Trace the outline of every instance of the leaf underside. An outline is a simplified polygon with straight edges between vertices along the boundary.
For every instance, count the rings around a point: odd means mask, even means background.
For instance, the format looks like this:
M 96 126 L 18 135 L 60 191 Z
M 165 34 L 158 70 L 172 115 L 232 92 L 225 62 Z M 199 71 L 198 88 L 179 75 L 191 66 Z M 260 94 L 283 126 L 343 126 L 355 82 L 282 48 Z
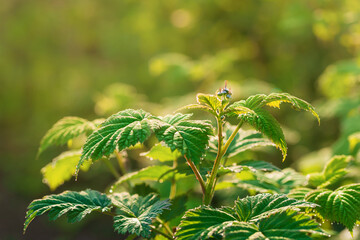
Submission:
M 49 186 L 52 191 L 61 185 L 75 175 L 76 167 L 80 159 L 81 155 L 81 151 L 67 151 L 54 158 L 52 162 L 48 164 L 41 169 L 41 172 L 43 176 L 43 182 Z M 87 161 L 81 166 L 81 170 L 86 171 L 91 167 L 91 161 Z
M 39 147 L 38 154 L 39 155 L 50 146 L 55 145 L 61 145 L 65 144 L 70 140 L 74 138 L 83 134 L 88 135 L 96 129 L 96 120 L 92 122 L 82 118 L 76 117 L 64 117 L 53 125 L 53 126 L 45 135 L 42 139 Z
M 88 189 L 84 191 L 79 192 L 67 191 L 57 195 L 49 195 L 44 197 L 44 198 L 32 201 L 28 207 L 28 210 L 26 214 L 26 220 L 24 224 L 24 233 L 28 226 L 33 219 L 38 216 L 48 213 L 49 219 L 51 220 L 55 220 L 65 214 L 66 214 L 69 222 L 73 223 L 81 220 L 88 214 L 96 210 L 103 212 L 107 211 L 111 209 L 111 201 L 105 194 L 101 194 L 100 192 Z

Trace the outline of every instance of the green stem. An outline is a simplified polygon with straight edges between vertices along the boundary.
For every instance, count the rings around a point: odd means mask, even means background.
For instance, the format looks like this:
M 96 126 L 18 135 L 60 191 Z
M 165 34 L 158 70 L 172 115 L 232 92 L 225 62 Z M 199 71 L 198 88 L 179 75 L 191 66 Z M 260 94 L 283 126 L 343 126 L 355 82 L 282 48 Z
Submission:
M 150 226 L 152 231 L 161 235 L 171 240 L 173 240 L 173 237 L 170 235 L 163 232 L 162 232 L 154 227 L 152 226 Z
M 184 155 L 184 157 L 186 160 L 189 166 L 190 166 L 194 173 L 201 186 L 201 188 L 204 196 L 206 192 L 206 190 L 205 183 L 201 175 L 196 167 L 192 161 L 190 160 Z
M 226 152 L 231 143 L 235 137 L 237 133 L 242 126 L 243 125 L 243 121 L 241 120 L 234 131 L 229 138 L 226 143 L 223 149 L 223 154 L 222 152 L 223 156 Z
M 215 191 L 215 187 L 217 182 L 217 173 L 222 158 L 226 152 L 237 133 L 241 127 L 244 121 L 240 121 L 236 128 L 232 133 L 228 140 L 226 142 L 224 146 L 222 146 L 222 122 L 220 118 L 218 116 L 217 120 L 218 126 L 218 150 L 216 158 L 211 172 L 210 177 L 206 186 L 206 192 L 203 199 L 203 204 L 208 205 L 210 205 Z
M 173 233 L 168 224 L 158 217 L 156 217 L 156 220 L 163 226 L 165 230 L 169 235 L 173 235 Z
M 111 163 L 109 159 L 102 158 L 102 160 L 105 164 L 109 170 L 114 176 L 117 179 L 121 177 L 121 176 L 114 167 Z
M 123 175 L 126 173 L 126 167 L 125 169 L 124 159 L 121 153 L 122 152 L 120 152 L 117 150 L 114 151 L 117 161 L 118 161 L 119 168 L 120 170 L 120 174 Z
M 216 176 L 222 156 L 222 138 L 223 140 L 222 131 L 222 122 L 220 117 L 217 117 L 218 137 L 218 150 L 216 158 L 211 172 L 210 177 L 207 183 L 206 187 L 206 191 L 203 199 L 203 203 L 208 206 L 211 202 L 212 198 L 212 189 L 214 188 Z

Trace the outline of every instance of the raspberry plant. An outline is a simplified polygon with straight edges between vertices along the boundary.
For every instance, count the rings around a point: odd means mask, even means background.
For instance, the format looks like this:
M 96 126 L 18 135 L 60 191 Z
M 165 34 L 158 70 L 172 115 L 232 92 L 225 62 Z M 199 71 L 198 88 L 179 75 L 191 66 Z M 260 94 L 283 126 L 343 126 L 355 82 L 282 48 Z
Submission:
M 333 188 L 347 173 L 346 169 L 353 158 L 346 156 L 335 156 L 325 167 L 323 172 L 311 174 L 308 182 L 301 174 L 289 169 L 282 170 L 265 161 L 253 160 L 242 160 L 234 164 L 229 164 L 229 159 L 244 151 L 255 147 L 271 145 L 280 149 L 285 160 L 287 153 L 287 147 L 283 132 L 277 120 L 266 110 L 266 106 L 279 108 L 282 102 L 291 104 L 293 108 L 310 112 L 320 121 L 319 117 L 312 106 L 305 101 L 286 93 L 258 94 L 241 101 L 231 102 L 231 92 L 226 86 L 214 95 L 198 93 L 197 103 L 183 107 L 175 114 L 163 116 L 155 116 L 145 111 L 129 109 L 123 110 L 107 118 L 90 121 L 76 117 L 66 117 L 57 122 L 42 139 L 39 150 L 39 155 L 51 145 L 63 145 L 83 136 L 88 136 L 80 150 L 72 150 L 62 153 L 42 169 L 44 181 L 53 190 L 75 175 L 77 179 L 80 170 L 88 171 L 92 163 L 101 160 L 109 169 L 117 179 L 104 193 L 89 189 L 80 192 L 68 191 L 59 194 L 49 195 L 31 202 L 27 211 L 24 232 L 35 217 L 47 214 L 52 221 L 65 214 L 70 222 L 81 221 L 85 216 L 96 211 L 113 218 L 114 229 L 125 238 L 134 240 L 137 236 L 147 239 L 237 239 L 300 239 L 325 238 L 329 235 L 321 228 L 318 222 L 325 220 L 340 222 L 351 231 L 360 218 L 360 184 L 352 184 Z M 128 149 L 143 143 L 150 138 L 156 138 L 158 142 L 147 152 L 140 155 L 159 161 L 155 164 L 129 173 L 124 166 L 124 154 Z M 224 188 L 240 188 L 248 190 L 248 196 L 236 200 L 233 205 L 216 208 L 211 205 L 216 191 Z M 186 205 L 187 195 L 177 189 L 180 182 L 186 182 L 189 177 L 197 180 L 202 196 L 202 205 L 191 209 Z M 191 120 L 192 114 L 184 114 L 179 111 L 201 110 L 210 114 L 216 121 L 216 127 L 208 120 Z M 166 182 L 170 183 L 169 197 L 165 198 L 156 191 L 156 186 L 162 186 Z M 190 184 L 184 192 L 189 193 L 198 190 Z M 110 160 L 118 159 L 120 174 Z M 256 130 L 243 130 L 243 124 L 247 124 Z M 159 183 L 150 187 L 145 184 L 151 182 Z M 237 124 L 232 126 L 228 120 L 235 120 Z M 243 178 L 243 172 L 252 177 Z M 176 219 L 182 215 L 180 223 Z

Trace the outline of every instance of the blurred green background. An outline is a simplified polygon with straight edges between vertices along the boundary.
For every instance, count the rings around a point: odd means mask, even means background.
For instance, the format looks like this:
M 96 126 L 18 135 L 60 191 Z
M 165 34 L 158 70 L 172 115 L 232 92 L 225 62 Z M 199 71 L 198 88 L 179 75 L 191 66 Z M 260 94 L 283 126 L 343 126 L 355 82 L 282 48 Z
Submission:
M 45 216 L 35 220 L 25 236 L 21 235 L 26 208 L 30 201 L 52 192 L 42 181 L 40 169 L 60 152 L 54 148 L 36 159 L 36 153 L 42 136 L 56 121 L 65 116 L 77 116 L 90 119 L 104 117 L 128 107 L 142 108 L 155 114 L 171 113 L 179 106 L 194 102 L 196 92 L 210 93 L 223 86 L 224 80 L 228 80 L 235 100 L 257 93 L 269 93 L 275 91 L 285 91 L 311 102 L 319 112 L 322 122 L 320 128 L 309 114 L 295 112 L 285 107 L 275 115 L 284 128 L 289 145 L 289 155 L 285 163 L 281 163 L 280 153 L 275 151 L 268 154 L 268 158 L 281 168 L 292 166 L 305 173 L 320 169 L 326 157 L 336 154 L 350 154 L 349 136 L 360 131 L 360 1 L 356 0 L 277 0 L 198 0 L 106 1 L 84 0 L 69 1 L 59 0 L 6 0 L 0 2 L 0 197 L 1 214 L 0 225 L 0 239 L 116 239 L 111 220 L 95 216 L 82 223 L 69 225 L 65 220 L 50 224 Z M 69 189 L 76 190 L 91 187 L 101 192 L 114 179 L 99 166 L 79 178 L 77 182 L 71 181 L 56 189 L 56 193 Z

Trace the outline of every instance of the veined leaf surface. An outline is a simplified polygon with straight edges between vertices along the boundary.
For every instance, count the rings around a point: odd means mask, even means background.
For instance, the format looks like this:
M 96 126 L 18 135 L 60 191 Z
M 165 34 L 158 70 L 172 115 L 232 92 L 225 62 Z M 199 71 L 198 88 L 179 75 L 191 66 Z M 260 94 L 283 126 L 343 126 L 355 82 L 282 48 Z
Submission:
M 184 216 L 177 230 L 176 234 L 177 240 L 220 239 L 264 239 L 294 239 L 312 239 L 307 235 L 310 233 L 317 233 L 322 234 L 318 224 L 307 216 L 299 212 L 300 208 L 313 207 L 317 206 L 311 203 L 288 198 L 284 195 L 259 194 L 255 196 L 237 200 L 233 208 L 228 207 L 217 209 L 205 206 L 189 210 Z
M 127 109 L 111 116 L 103 123 L 99 129 L 91 134 L 84 145 L 82 155 L 78 165 L 77 170 L 86 159 L 96 160 L 104 156 L 109 156 L 115 149 L 122 150 L 128 147 L 133 146 L 140 142 L 143 143 L 158 126 L 159 120 L 154 117 L 149 113 L 142 110 L 137 110 Z
M 353 228 L 357 221 L 360 221 L 360 184 L 353 184 L 349 185 L 343 186 L 334 191 L 326 189 L 318 189 L 313 191 L 309 193 L 305 196 L 305 200 L 311 202 L 315 203 L 320 206 L 315 209 L 322 217 L 333 221 L 339 222 L 343 224 L 352 232 Z
M 45 135 L 42 139 L 39 147 L 38 154 L 39 155 L 47 148 L 52 145 L 61 145 L 65 144 L 70 140 L 74 138 L 83 134 L 88 135 L 96 129 L 97 121 L 89 121 L 85 119 L 77 117 L 64 117 L 53 125 L 53 126 Z
M 111 209 L 111 201 L 105 194 L 101 194 L 100 192 L 88 189 L 84 191 L 78 192 L 70 191 L 66 191 L 60 194 L 56 195 L 49 195 L 37 200 L 32 201 L 28 207 L 28 210 L 26 214 L 26 220 L 24 224 L 24 232 L 30 223 L 35 217 L 48 213 L 50 220 L 55 220 L 65 214 L 67 215 L 69 222 L 74 222 L 82 220 L 86 215 L 94 211 L 98 211 L 103 212 L 107 211 Z
M 168 200 L 160 201 L 157 195 L 153 194 L 150 194 L 145 197 L 138 196 L 137 194 L 133 195 L 129 195 L 128 193 L 124 192 L 125 193 L 115 194 L 111 195 L 112 202 L 116 206 L 118 211 L 118 215 L 114 217 L 114 227 L 117 232 L 123 234 L 127 233 L 134 234 L 141 236 L 145 238 L 149 236 L 151 228 L 150 227 L 153 219 L 163 212 L 163 210 L 168 209 L 171 205 Z
M 156 136 L 159 140 L 164 142 L 173 151 L 177 150 L 183 155 L 192 160 L 196 165 L 200 160 L 205 152 L 206 147 L 209 143 L 209 137 L 213 134 L 213 130 L 210 121 L 188 120 L 191 115 L 189 114 L 182 114 L 178 113 L 174 115 L 168 115 L 161 119 L 163 123 L 156 131 Z

